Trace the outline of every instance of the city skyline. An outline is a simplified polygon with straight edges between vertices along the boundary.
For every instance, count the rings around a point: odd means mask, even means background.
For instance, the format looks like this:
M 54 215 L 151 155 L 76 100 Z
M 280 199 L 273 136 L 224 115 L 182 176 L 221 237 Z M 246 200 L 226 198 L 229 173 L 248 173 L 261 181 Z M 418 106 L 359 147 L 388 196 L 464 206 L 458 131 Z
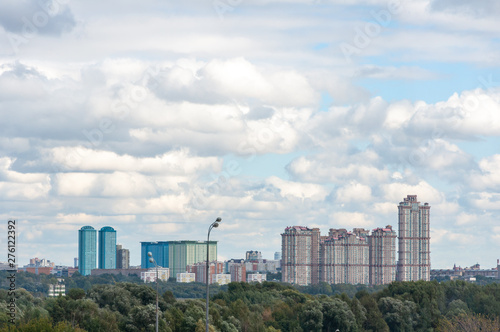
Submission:
M 430 257 L 434 268 L 471 265 L 494 266 L 499 254 L 500 226 L 498 222 L 500 191 L 500 45 L 499 6 L 495 1 L 403 0 L 341 0 L 153 1 L 129 2 L 6 0 L 0 2 L 0 184 L 0 220 L 16 219 L 16 258 L 22 266 L 32 257 L 47 257 L 57 264 L 71 265 L 79 247 L 76 231 L 87 224 L 99 229 L 110 224 L 119 234 L 119 242 L 130 251 L 130 265 L 140 265 L 140 241 L 205 241 L 209 224 L 221 216 L 220 227 L 212 231 L 210 239 L 218 242 L 218 255 L 223 259 L 243 257 L 247 249 L 258 249 L 267 258 L 280 250 L 282 229 L 297 224 L 321 229 L 393 227 L 398 232 L 398 204 L 405 195 L 415 195 L 432 206 Z

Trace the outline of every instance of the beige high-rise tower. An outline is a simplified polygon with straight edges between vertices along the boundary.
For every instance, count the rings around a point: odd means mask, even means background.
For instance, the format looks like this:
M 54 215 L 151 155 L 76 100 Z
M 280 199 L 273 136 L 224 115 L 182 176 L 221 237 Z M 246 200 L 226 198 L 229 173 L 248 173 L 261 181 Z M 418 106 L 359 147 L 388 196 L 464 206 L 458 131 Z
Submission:
M 403 202 L 400 202 L 398 208 L 399 215 L 398 246 L 399 247 L 396 280 L 403 281 L 430 280 L 430 207 L 428 203 L 420 204 L 417 199 L 417 195 L 407 195 Z
M 312 229 L 301 226 L 286 227 L 282 237 L 282 281 L 288 283 L 300 285 L 319 284 L 319 263 L 320 241 L 320 230 L 317 228 Z
M 368 240 L 370 253 L 369 255 L 370 265 L 370 285 L 376 285 L 389 284 L 395 280 L 396 274 L 396 233 L 389 224 L 384 228 L 377 228 L 372 231 L 372 235 L 368 236 Z

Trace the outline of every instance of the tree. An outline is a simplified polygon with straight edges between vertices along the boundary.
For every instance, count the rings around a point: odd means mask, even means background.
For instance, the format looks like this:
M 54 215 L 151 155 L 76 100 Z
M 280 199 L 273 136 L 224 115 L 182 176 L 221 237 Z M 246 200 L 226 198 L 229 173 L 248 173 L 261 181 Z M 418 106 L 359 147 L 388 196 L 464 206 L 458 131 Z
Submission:
M 354 315 L 349 307 L 345 302 L 338 298 L 326 298 L 326 300 L 321 303 L 322 307 L 323 319 L 323 330 L 328 332 L 332 332 L 338 330 L 345 332 L 353 332 L 357 331 L 356 319 Z
M 368 332 L 389 332 L 389 328 L 382 315 L 376 301 L 368 292 L 362 291 L 357 294 L 362 295 L 359 299 L 360 303 L 366 310 L 366 319 L 363 325 L 364 330 Z
M 413 331 L 418 322 L 417 306 L 414 302 L 408 301 L 402 301 L 394 298 L 388 297 L 384 297 L 379 300 L 379 308 L 383 315 L 384 319 L 389 327 L 391 331 L 402 331 L 406 332 Z
M 69 289 L 66 295 L 67 296 L 72 299 L 75 300 L 81 299 L 85 298 L 86 293 L 85 292 L 83 289 L 79 288 L 71 288 L 73 289 Z
M 301 321 L 301 326 L 305 332 L 310 331 L 316 332 L 317 331 L 322 331 L 323 323 L 323 314 L 321 310 L 322 308 L 321 304 L 317 301 L 307 301 L 299 315 L 300 323 Z
M 471 314 L 461 314 L 450 319 L 444 318 L 440 321 L 437 330 L 443 332 L 454 332 L 458 331 L 477 332 L 496 332 L 500 331 L 500 321 L 498 317 L 491 319 L 481 315 Z

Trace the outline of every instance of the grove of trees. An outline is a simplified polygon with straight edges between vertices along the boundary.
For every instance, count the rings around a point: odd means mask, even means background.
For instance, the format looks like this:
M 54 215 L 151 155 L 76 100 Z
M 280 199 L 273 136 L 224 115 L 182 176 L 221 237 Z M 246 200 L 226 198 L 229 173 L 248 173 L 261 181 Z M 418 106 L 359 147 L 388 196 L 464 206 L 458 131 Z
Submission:
M 295 287 L 277 282 L 251 283 L 231 283 L 226 287 L 217 288 L 210 300 L 210 330 L 224 332 L 251 331 L 262 332 L 325 331 L 329 332 L 396 331 L 500 331 L 500 284 L 494 283 L 479 285 L 462 281 L 430 282 L 419 281 L 415 282 L 394 282 L 388 286 L 372 288 L 360 285 L 331 285 L 323 284 L 306 287 Z M 93 283 L 88 287 L 70 287 L 64 297 L 50 298 L 43 296 L 43 287 L 36 287 L 29 291 L 22 288 L 16 289 L 16 325 L 9 323 L 8 308 L 9 298 L 7 289 L 0 289 L 0 331 L 16 330 L 21 331 L 154 331 L 156 319 L 156 290 L 151 285 L 129 281 Z M 201 284 L 182 285 L 174 282 L 168 282 L 163 285 L 159 299 L 159 331 L 196 332 L 205 331 L 205 300 L 201 298 L 186 299 L 175 296 L 173 291 L 165 288 L 184 287 L 183 293 L 198 294 L 197 288 L 204 288 Z

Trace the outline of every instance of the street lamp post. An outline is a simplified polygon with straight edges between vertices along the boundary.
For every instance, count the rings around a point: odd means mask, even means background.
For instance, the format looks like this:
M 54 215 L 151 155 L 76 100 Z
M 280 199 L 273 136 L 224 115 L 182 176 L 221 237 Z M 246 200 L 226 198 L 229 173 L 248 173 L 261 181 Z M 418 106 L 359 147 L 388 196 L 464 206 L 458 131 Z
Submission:
M 156 332 L 158 332 L 158 293 L 158 266 L 156 262 L 152 256 L 152 252 L 148 252 L 149 262 L 155 265 L 156 269 Z
M 216 228 L 218 227 L 220 222 L 221 222 L 221 218 L 219 216 L 209 227 L 208 231 L 207 240 L 207 249 L 206 270 L 206 332 L 209 332 L 209 239 L 212 228 Z

